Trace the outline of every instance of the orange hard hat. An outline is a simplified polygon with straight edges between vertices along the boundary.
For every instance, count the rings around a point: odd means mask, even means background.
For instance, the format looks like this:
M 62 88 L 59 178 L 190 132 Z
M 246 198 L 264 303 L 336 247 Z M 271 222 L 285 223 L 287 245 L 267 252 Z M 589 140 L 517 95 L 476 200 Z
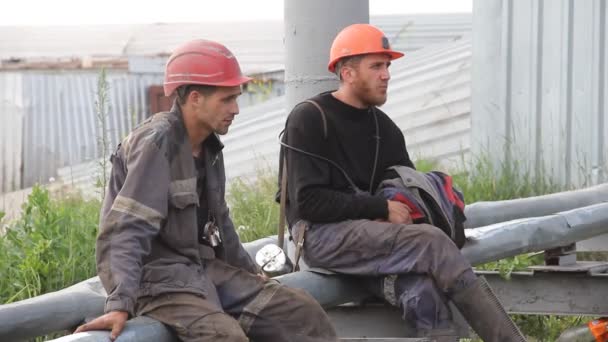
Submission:
M 354 24 L 345 28 L 337 35 L 332 44 L 330 52 L 330 60 L 328 66 L 328 70 L 333 73 L 337 62 L 342 58 L 352 56 L 365 54 L 380 53 L 386 54 L 390 56 L 391 60 L 402 57 L 404 54 L 400 52 L 392 50 L 388 40 L 382 31 L 373 25 L 365 24 Z
M 241 72 L 238 62 L 233 54 L 223 44 L 203 39 L 190 41 L 178 47 L 168 59 L 165 70 L 164 89 L 165 96 L 169 96 L 179 87 L 183 85 L 190 84 L 217 86 L 235 86 L 243 84 L 251 80 L 251 78 L 244 76 Z

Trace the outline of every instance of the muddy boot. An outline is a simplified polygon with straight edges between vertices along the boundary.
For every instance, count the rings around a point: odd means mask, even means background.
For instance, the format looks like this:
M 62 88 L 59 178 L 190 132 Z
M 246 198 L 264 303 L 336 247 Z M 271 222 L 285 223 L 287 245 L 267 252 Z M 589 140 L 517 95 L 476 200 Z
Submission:
M 485 342 L 515 342 L 526 341 L 525 337 L 511 319 L 483 276 L 481 276 L 470 286 L 453 294 L 451 299 L 469 324 L 481 339 Z

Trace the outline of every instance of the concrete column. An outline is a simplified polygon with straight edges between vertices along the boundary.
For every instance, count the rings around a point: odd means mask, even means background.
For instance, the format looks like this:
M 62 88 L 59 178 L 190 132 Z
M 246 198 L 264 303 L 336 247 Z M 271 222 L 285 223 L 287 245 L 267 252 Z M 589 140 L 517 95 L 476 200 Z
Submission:
M 353 23 L 369 23 L 369 0 L 284 0 L 285 50 L 286 48 L 285 77 L 287 108 L 288 113 L 294 105 L 320 92 L 335 89 L 338 85 L 337 77 L 327 70 L 330 49 L 332 41 L 340 30 Z

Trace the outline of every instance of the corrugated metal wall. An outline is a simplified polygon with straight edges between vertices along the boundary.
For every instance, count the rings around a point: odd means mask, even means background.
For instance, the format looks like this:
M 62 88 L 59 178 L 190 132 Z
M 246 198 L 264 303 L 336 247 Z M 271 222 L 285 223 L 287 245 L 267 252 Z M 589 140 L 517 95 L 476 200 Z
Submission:
M 95 72 L 41 72 L 32 71 L 16 73 L 0 73 L 0 84 L 3 95 L 11 91 L 10 97 L 5 97 L 0 112 L 2 135 L 0 146 L 1 151 L 11 150 L 9 154 L 3 152 L 3 163 L 2 192 L 28 186 L 36 182 L 46 182 L 50 177 L 55 177 L 58 168 L 83 162 L 100 156 L 97 140 L 101 133 L 95 109 L 97 84 L 99 74 Z M 107 119 L 109 145 L 111 149 L 139 122 L 148 115 L 146 92 L 149 85 L 162 83 L 162 75 L 138 75 L 122 73 L 108 73 L 107 80 L 109 86 L 108 101 L 109 109 Z M 16 163 L 22 163 L 22 174 L 20 168 L 15 167 Z M 23 178 L 19 180 L 20 172 Z
M 606 150 L 605 143 L 607 131 L 606 113 L 606 21 L 607 9 L 605 0 L 475 0 L 474 4 L 473 95 L 472 136 L 474 153 L 490 154 L 495 161 L 501 163 L 521 162 L 539 175 L 543 172 L 560 183 L 577 187 L 606 181 Z
M 2 124 L 0 126 L 0 193 L 20 188 L 22 182 L 20 170 L 22 166 L 22 129 L 25 108 L 24 107 L 22 87 L 23 83 L 22 73 L 5 73 L 0 75 L 0 121 Z
M 410 52 L 433 45 L 447 43 L 460 39 L 464 36 L 469 35 L 472 29 L 472 13 L 455 13 L 451 14 L 402 15 L 370 16 L 370 23 L 381 28 L 387 37 L 391 40 L 391 44 L 394 49 L 405 52 Z

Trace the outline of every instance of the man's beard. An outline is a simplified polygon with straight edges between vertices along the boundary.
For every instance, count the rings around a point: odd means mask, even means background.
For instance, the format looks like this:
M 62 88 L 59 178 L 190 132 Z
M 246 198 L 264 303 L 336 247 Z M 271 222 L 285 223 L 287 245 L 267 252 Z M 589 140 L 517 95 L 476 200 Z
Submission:
M 387 95 L 383 96 L 379 95 L 374 96 L 376 93 L 369 84 L 370 83 L 360 80 L 355 83 L 355 88 L 354 86 L 356 96 L 368 107 L 373 106 L 380 106 L 384 104 L 387 99 Z

